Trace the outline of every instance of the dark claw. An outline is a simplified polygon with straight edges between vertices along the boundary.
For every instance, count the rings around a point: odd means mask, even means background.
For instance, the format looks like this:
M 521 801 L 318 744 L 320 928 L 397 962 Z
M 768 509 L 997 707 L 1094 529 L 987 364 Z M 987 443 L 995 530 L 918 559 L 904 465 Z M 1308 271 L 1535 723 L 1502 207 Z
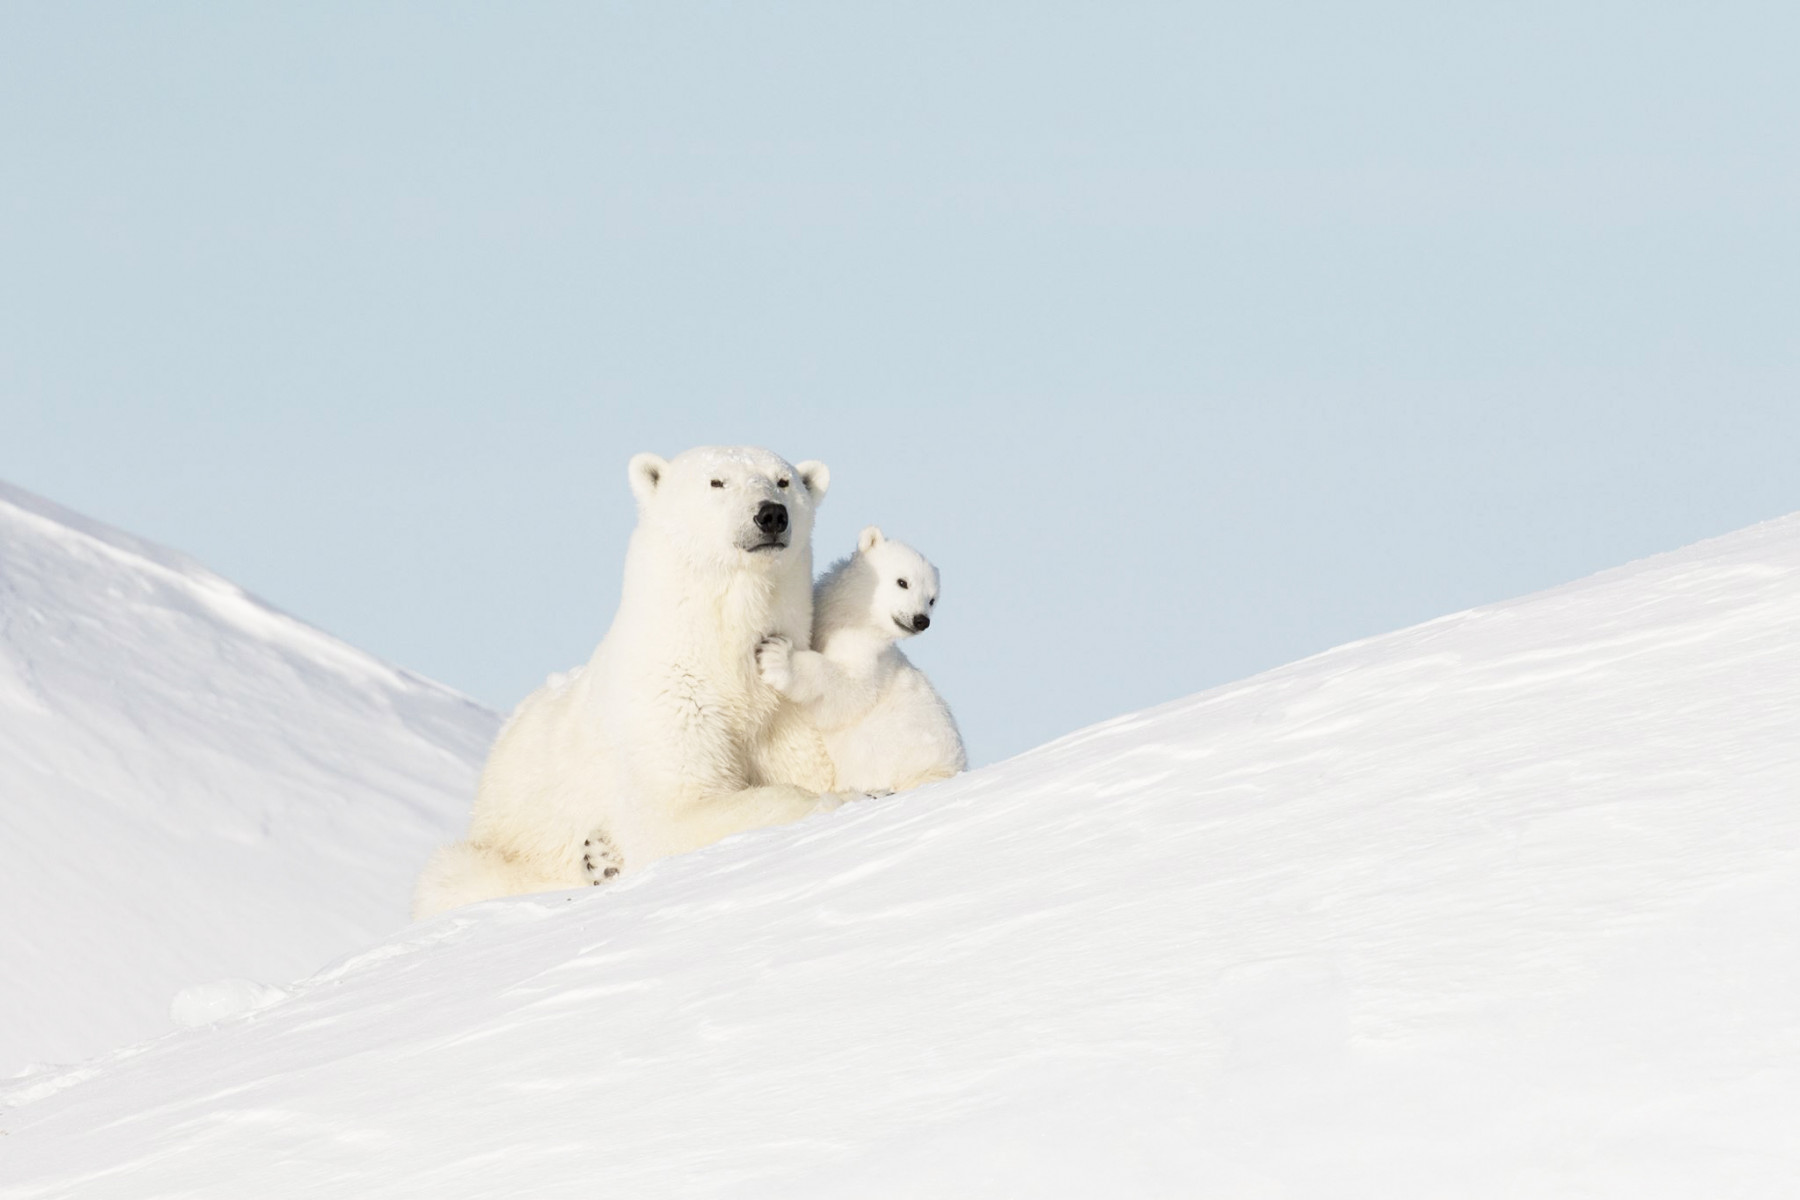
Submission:
M 604 872 L 604 877 L 609 879 L 618 875 L 619 873 L 619 868 L 613 867 L 609 867 Z

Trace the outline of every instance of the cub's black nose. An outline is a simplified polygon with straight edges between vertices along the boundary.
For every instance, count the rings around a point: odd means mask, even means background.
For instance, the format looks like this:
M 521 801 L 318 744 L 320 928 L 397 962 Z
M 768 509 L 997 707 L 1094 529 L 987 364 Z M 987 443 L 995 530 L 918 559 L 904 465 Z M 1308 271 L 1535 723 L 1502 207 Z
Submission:
M 927 615 L 921 613 L 914 616 L 911 623 L 915 631 L 923 631 L 928 628 L 931 622 Z
M 788 512 L 785 506 L 779 503 L 764 500 L 759 505 L 755 518 L 755 524 L 765 534 L 773 535 L 785 532 L 789 526 Z

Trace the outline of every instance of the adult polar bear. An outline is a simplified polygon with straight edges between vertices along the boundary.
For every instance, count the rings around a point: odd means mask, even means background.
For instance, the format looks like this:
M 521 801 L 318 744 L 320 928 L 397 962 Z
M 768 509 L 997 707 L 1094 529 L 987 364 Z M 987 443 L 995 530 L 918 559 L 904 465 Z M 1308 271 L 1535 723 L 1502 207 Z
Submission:
M 413 914 L 418 919 L 461 904 L 513 894 L 578 887 L 750 828 L 790 822 L 842 802 L 828 793 L 833 771 L 819 735 L 758 676 L 755 647 L 771 634 L 808 645 L 812 616 L 811 534 L 815 509 L 827 490 L 830 472 L 821 462 L 791 464 L 764 449 L 702 446 L 667 460 L 649 453 L 632 457 L 627 471 L 640 513 L 627 553 L 621 601 L 613 624 L 586 667 L 540 689 L 523 701 L 500 733 L 479 781 L 468 838 L 434 852 L 417 885 Z

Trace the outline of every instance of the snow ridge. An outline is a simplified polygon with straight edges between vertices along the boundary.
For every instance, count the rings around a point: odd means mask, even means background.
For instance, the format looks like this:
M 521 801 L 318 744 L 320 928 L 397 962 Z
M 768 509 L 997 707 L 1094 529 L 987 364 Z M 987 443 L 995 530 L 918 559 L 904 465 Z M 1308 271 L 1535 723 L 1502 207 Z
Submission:
M 262 603 L 185 556 L 104 526 L 19 489 L 0 483 L 0 857 L 0 954 L 9 982 L 0 992 L 0 1072 L 37 1060 L 75 1060 L 167 1029 L 170 999 L 183 987 L 226 975 L 285 982 L 332 956 L 404 923 L 406 886 L 428 846 L 462 821 L 477 767 L 498 720 L 466 697 L 378 661 Z

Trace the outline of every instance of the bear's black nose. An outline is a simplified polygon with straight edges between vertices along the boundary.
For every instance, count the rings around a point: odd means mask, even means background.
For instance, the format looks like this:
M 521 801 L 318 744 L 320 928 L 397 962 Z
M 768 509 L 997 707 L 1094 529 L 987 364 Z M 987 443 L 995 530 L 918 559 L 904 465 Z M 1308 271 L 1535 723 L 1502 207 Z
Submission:
M 764 500 L 759 505 L 755 518 L 755 524 L 764 534 L 773 535 L 785 532 L 789 526 L 788 512 L 785 506 L 779 503 Z
M 928 616 L 922 613 L 915 615 L 912 619 L 912 625 L 915 631 L 923 631 L 928 628 L 931 622 Z

